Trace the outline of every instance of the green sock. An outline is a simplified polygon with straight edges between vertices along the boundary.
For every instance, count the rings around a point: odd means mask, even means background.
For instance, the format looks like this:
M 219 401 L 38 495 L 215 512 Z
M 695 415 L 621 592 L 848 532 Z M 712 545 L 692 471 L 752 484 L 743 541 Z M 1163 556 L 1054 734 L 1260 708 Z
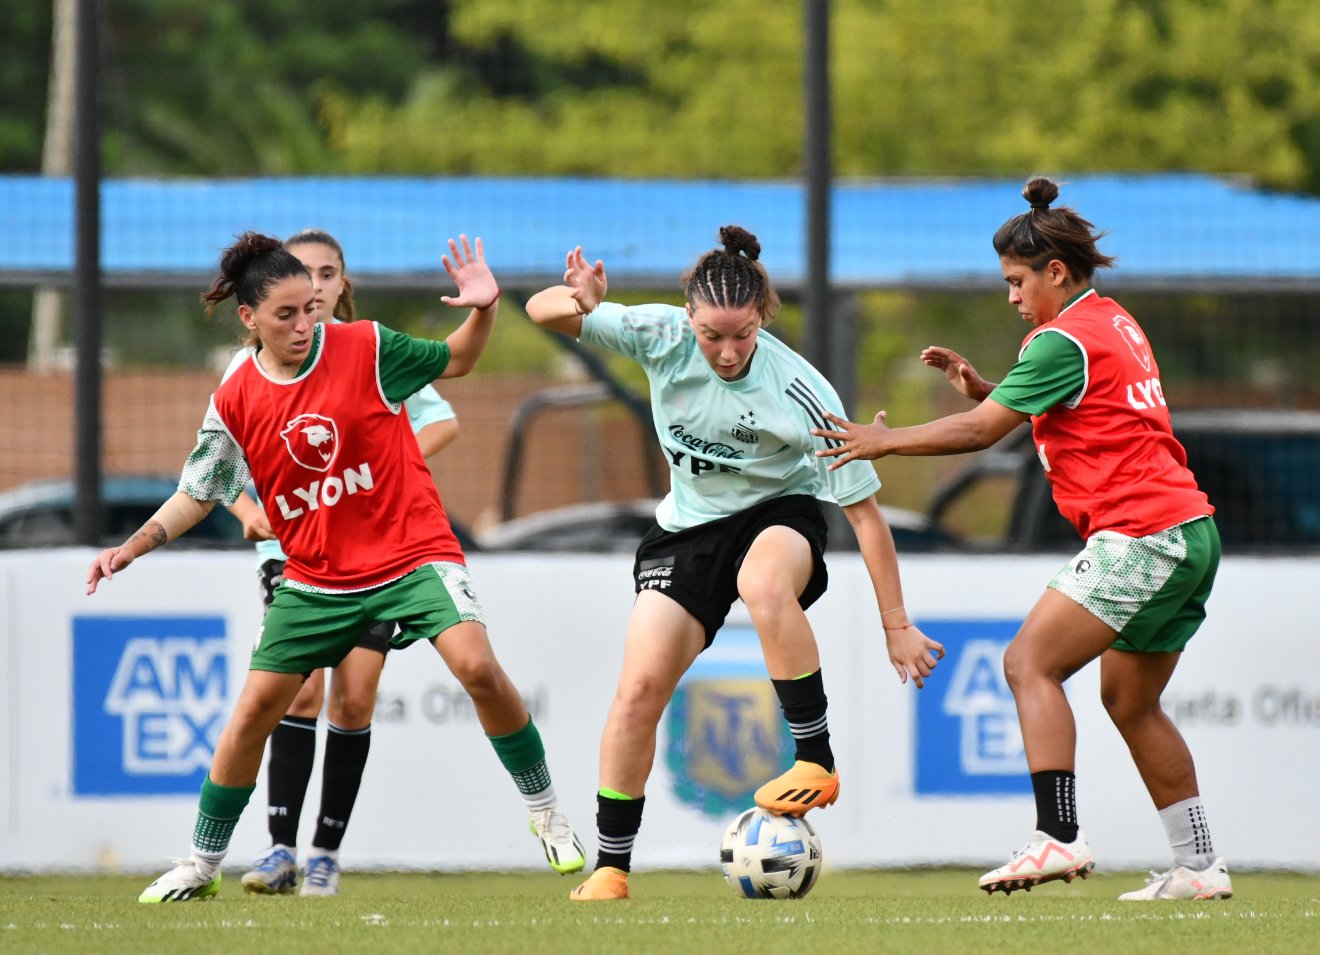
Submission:
M 222 854 L 227 851 L 234 829 L 256 786 L 238 787 L 227 787 L 214 783 L 208 775 L 202 786 L 198 812 L 193 839 L 194 848 L 208 854 Z
M 534 799 L 552 790 L 552 782 L 546 761 L 543 743 L 531 717 L 521 730 L 505 735 L 488 737 L 503 766 L 511 775 L 530 808 L 539 808 L 544 799 Z

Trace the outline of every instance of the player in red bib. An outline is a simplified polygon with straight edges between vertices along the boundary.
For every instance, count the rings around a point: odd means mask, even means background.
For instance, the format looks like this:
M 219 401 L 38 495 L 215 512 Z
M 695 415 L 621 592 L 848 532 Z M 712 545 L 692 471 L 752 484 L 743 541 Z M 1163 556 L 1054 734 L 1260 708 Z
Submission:
M 1221 550 L 1212 507 L 1186 466 L 1185 452 L 1174 436 L 1155 358 L 1142 330 L 1126 311 L 1091 287 L 1094 271 L 1115 261 L 1098 250 L 1092 225 L 1070 208 L 1051 209 L 1059 188 L 1050 179 L 1034 178 L 1023 189 L 1031 210 L 1006 221 L 993 237 L 1012 304 L 1033 328 L 1003 383 L 990 384 L 958 353 L 937 346 L 924 349 L 923 362 L 944 372 L 956 390 L 979 403 L 975 409 L 917 426 L 889 430 L 882 411 L 869 426 L 831 417 L 838 429 L 813 432 L 842 444 L 817 453 L 844 462 L 890 455 L 931 455 L 973 451 L 991 446 L 1028 419 L 1058 507 L 1085 540 L 1085 548 L 1054 577 L 1004 654 L 1004 672 L 1016 702 L 1037 808 L 1037 826 L 1027 845 L 979 880 L 982 890 L 1008 892 L 1048 881 L 1088 876 L 1095 862 L 1078 824 L 1075 800 L 1075 723 L 1062 683 L 1086 664 L 1101 659 L 1101 701 L 1126 742 L 1167 832 L 1175 863 L 1122 900 L 1228 898 L 1233 892 L 1226 865 L 1214 852 L 1190 750 L 1159 702 L 1184 647 L 1203 621 Z
M 467 375 L 490 339 L 500 291 L 485 261 L 481 242 L 451 241 L 443 264 L 459 291 L 444 303 L 471 309 L 466 320 L 443 342 L 417 340 L 370 322 L 337 325 L 317 323 L 312 281 L 303 264 L 276 239 L 248 232 L 223 254 L 220 277 L 204 297 L 210 307 L 233 296 L 242 322 L 260 340 L 254 355 L 217 388 L 175 495 L 127 542 L 99 553 L 88 573 L 88 594 L 137 558 L 188 531 L 220 501 L 231 505 L 251 480 L 265 505 L 272 529 L 288 556 L 284 575 L 260 630 L 247 678 L 219 740 L 202 791 L 190 857 L 152 883 L 138 899 L 150 903 L 206 898 L 220 890 L 220 865 L 239 817 L 253 790 L 267 739 L 311 671 L 337 665 L 375 620 L 397 621 L 396 647 L 428 639 L 470 696 L 483 729 L 519 789 L 552 868 L 562 873 L 581 870 L 585 861 L 582 845 L 558 809 L 541 739 L 515 686 L 498 663 L 485 630 L 481 606 L 402 403 L 431 380 Z

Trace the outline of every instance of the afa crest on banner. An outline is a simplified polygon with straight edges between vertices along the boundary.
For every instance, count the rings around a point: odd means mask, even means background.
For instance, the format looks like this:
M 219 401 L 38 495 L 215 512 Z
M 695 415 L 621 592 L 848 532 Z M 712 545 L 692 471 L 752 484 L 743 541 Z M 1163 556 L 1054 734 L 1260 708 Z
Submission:
M 780 703 L 763 665 L 757 634 L 748 626 L 727 626 L 720 631 L 713 646 L 701 654 L 680 683 L 667 710 L 666 727 L 668 739 L 666 759 L 676 797 L 714 819 L 752 806 L 754 792 L 761 784 L 786 770 L 793 762 L 795 743 L 781 712 Z

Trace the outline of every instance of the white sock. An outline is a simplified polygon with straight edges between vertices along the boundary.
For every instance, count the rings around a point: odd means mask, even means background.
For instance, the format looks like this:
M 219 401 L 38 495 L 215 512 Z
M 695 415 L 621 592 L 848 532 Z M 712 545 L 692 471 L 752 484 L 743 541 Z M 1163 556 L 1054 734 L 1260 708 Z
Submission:
M 521 793 L 522 797 L 529 811 L 534 812 L 555 808 L 557 804 L 557 797 L 553 785 L 549 785 L 544 789 L 535 793 Z
M 325 856 L 330 858 L 338 864 L 339 849 L 329 849 L 318 847 L 314 845 L 308 850 L 308 859 L 315 857 Z
M 1214 861 L 1215 855 L 1204 808 L 1200 796 L 1194 796 L 1158 811 L 1173 852 L 1175 865 L 1198 871 L 1205 869 Z
M 200 875 L 206 878 L 213 878 L 227 852 L 205 852 L 193 847 L 190 853 L 190 860 L 193 861 Z

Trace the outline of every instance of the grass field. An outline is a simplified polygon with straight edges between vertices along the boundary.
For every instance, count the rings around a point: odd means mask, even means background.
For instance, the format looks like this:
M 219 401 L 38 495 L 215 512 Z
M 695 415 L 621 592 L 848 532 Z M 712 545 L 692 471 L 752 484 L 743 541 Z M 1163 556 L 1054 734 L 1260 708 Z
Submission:
M 419 955 L 431 952 L 496 953 L 741 953 L 806 950 L 834 955 L 881 953 L 1100 951 L 1116 953 L 1300 953 L 1320 951 L 1320 874 L 1234 873 L 1235 898 L 1224 902 L 1118 903 L 1116 895 L 1141 884 L 1143 873 L 1098 873 L 1087 881 L 988 898 L 974 887 L 978 872 L 961 869 L 827 872 L 809 898 L 795 901 L 751 901 L 734 898 L 717 872 L 641 872 L 632 877 L 634 899 L 617 903 L 569 903 L 567 893 L 577 879 L 537 873 L 345 873 L 339 898 L 247 897 L 238 889 L 239 870 L 229 870 L 218 898 L 159 907 L 136 904 L 135 898 L 152 876 L 0 875 L 0 953 L 169 953 L 175 955 L 260 952 L 321 955 Z

